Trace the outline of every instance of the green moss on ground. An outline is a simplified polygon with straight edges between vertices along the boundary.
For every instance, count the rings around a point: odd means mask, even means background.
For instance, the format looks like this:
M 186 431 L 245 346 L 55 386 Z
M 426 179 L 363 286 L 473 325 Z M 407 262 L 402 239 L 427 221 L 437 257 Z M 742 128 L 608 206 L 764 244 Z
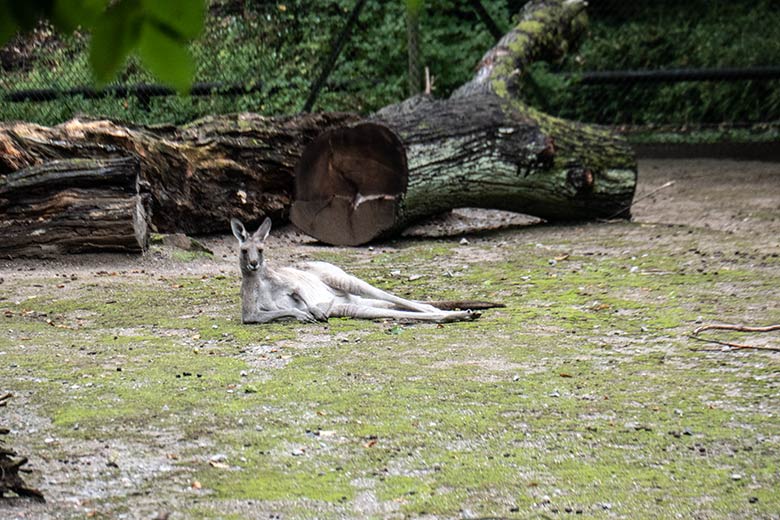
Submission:
M 55 279 L 36 280 L 40 292 L 23 299 L 30 280 L 6 278 L 3 288 L 16 297 L 1 301 L 0 378 L 9 390 L 26 395 L 29 411 L 51 420 L 40 435 L 62 439 L 60 450 L 97 437 L 139 443 L 177 454 L 177 465 L 198 487 L 183 485 L 167 474 L 154 476 L 155 486 L 174 488 L 158 500 L 180 502 L 182 514 L 207 518 L 244 518 L 248 509 L 299 518 L 436 516 L 522 517 L 580 511 L 588 516 L 651 516 L 767 517 L 779 510 L 777 461 L 780 451 L 776 433 L 778 362 L 773 352 L 707 352 L 686 336 L 697 323 L 751 317 L 756 323 L 780 318 L 770 302 L 780 284 L 776 263 L 734 255 L 702 268 L 694 249 L 712 238 L 699 232 L 677 239 L 672 228 L 651 231 L 662 238 L 650 245 L 641 227 L 628 224 L 527 233 L 498 233 L 460 248 L 455 241 L 407 241 L 386 250 L 317 250 L 315 257 L 331 260 L 381 286 L 420 299 L 474 298 L 503 301 L 508 307 L 486 311 L 479 321 L 443 325 L 410 325 L 337 319 L 325 325 L 283 323 L 260 327 L 240 325 L 237 278 L 122 276 L 78 280 L 59 290 Z M 133 496 L 93 499 L 96 508 L 108 515 L 133 506 Z M 103 477 L 82 473 L 71 482 L 76 487 Z

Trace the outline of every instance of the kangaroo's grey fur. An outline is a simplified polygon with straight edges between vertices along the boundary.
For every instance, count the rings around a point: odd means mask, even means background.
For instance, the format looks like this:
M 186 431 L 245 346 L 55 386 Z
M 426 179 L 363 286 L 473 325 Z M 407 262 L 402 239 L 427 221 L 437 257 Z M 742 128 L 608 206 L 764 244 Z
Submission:
M 393 319 L 438 322 L 438 323 L 476 319 L 480 314 L 467 311 L 446 311 L 424 303 L 404 299 L 376 288 L 331 264 L 323 262 L 307 262 L 296 268 L 291 267 L 273 268 L 264 262 L 264 243 L 271 229 L 271 221 L 267 217 L 257 231 L 249 235 L 241 221 L 231 218 L 231 228 L 239 243 L 241 276 L 242 323 L 267 323 L 277 319 L 292 318 L 304 322 L 326 321 L 329 317 L 346 317 L 372 319 Z

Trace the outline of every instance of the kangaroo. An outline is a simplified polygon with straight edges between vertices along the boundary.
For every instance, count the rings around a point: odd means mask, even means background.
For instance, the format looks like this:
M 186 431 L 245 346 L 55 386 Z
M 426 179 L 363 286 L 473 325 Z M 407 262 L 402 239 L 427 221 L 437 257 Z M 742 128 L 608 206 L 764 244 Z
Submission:
M 444 310 L 429 304 L 405 299 L 379 289 L 331 264 L 317 261 L 303 263 L 299 268 L 287 267 L 273 268 L 266 263 L 264 257 L 264 243 L 270 232 L 271 221 L 268 217 L 252 235 L 247 232 L 242 222 L 235 218 L 230 220 L 232 232 L 239 242 L 239 258 L 242 277 L 241 292 L 243 323 L 264 323 L 287 318 L 307 322 L 327 321 L 331 317 L 345 317 L 369 319 L 394 319 L 442 323 L 476 319 L 481 315 L 477 312 Z

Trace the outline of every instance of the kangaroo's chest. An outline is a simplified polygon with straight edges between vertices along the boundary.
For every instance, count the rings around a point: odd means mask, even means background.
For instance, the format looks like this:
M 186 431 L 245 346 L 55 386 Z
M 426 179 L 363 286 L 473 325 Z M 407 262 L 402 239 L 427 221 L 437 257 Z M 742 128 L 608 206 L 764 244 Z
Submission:
M 271 274 L 251 280 L 244 279 L 246 283 L 242 288 L 242 298 L 254 308 L 263 311 L 272 311 L 294 309 L 306 310 L 310 305 L 326 304 L 332 301 L 333 294 L 329 287 L 317 278 L 309 273 L 290 268 L 283 268 Z

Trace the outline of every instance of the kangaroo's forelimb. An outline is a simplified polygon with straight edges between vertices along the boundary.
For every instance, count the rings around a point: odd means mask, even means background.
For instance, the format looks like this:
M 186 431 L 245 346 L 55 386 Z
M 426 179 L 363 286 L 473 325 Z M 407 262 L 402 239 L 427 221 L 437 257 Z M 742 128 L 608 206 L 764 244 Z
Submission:
M 246 324 L 262 324 L 274 321 L 288 318 L 297 320 L 306 323 L 315 323 L 319 321 L 327 321 L 327 315 L 321 314 L 320 320 L 311 313 L 297 309 L 283 309 L 285 310 L 269 311 L 256 310 L 242 313 L 242 322 Z

